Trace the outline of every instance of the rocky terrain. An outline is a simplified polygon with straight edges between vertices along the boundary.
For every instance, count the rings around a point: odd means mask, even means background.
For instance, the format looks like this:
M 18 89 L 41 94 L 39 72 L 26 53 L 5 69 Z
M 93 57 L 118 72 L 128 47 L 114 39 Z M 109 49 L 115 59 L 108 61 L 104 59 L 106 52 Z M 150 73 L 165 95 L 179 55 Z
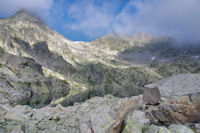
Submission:
M 67 39 L 50 28 L 38 17 L 35 14 L 22 10 L 11 17 L 4 19 L 0 19 L 0 132 L 4 133 L 93 133 L 196 133 L 200 132 L 200 49 L 199 45 L 181 44 L 176 44 L 171 38 L 163 37 L 156 37 L 145 33 L 137 34 L 132 37 L 120 37 L 114 34 L 102 37 L 91 42 L 75 42 Z

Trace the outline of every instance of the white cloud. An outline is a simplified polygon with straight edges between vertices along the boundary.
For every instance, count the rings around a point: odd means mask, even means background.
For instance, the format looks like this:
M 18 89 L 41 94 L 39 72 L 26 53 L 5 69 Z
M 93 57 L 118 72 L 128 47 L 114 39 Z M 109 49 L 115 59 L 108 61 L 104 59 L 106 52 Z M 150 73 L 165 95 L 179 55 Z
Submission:
M 175 37 L 180 41 L 187 41 L 200 42 L 200 0 L 131 0 L 123 6 L 121 6 L 123 0 L 78 0 L 74 1 L 66 0 L 6 0 L 0 0 L 0 14 L 8 15 L 12 15 L 21 8 L 25 8 L 33 11 L 37 13 L 45 19 L 47 23 L 53 25 L 58 23 L 63 24 L 63 28 L 67 30 L 84 34 L 90 38 L 94 38 L 114 32 L 120 34 L 127 34 L 131 35 L 137 32 L 149 32 L 154 34 L 163 35 L 167 35 Z M 120 5 L 122 9 L 119 10 Z
M 53 0 L 0 0 L 0 12 L 5 15 L 11 15 L 13 14 L 22 8 L 24 8 L 35 12 L 39 14 L 40 15 L 46 15 L 50 9 L 53 3 Z
M 74 23 L 68 23 L 64 26 L 71 30 L 82 32 L 87 35 L 94 38 L 98 36 L 108 34 L 114 32 L 123 35 L 125 34 L 132 35 L 136 32 L 149 32 L 153 34 L 162 35 L 166 35 L 174 37 L 180 41 L 187 41 L 200 42 L 200 6 L 200 0 L 131 0 L 124 6 L 120 12 L 114 12 L 120 2 L 110 1 L 103 1 L 101 5 L 95 5 L 93 0 L 87 0 L 83 1 L 79 0 L 72 5 L 71 4 L 67 10 L 68 15 L 74 19 Z
M 96 5 L 93 0 L 89 0 L 81 1 L 81 0 L 71 5 L 68 10 L 68 15 L 76 20 L 75 21 L 74 23 L 66 24 L 66 28 L 73 30 L 81 31 L 85 34 L 90 37 L 96 37 L 102 35 L 108 34 L 108 33 L 112 32 L 110 26 L 113 23 L 115 15 L 112 11 L 119 5 L 115 4 L 119 1 L 116 0 L 115 2 L 113 1 L 105 2 L 107 1 L 102 2 L 101 5 Z
M 160 35 L 166 35 L 174 37 L 179 41 L 190 42 L 194 43 L 199 42 L 200 42 L 200 25 L 199 27 L 200 21 L 200 0 L 154 0 L 144 1 L 138 0 L 136 1 L 131 1 L 127 6 L 117 17 L 117 21 L 115 21 L 114 28 L 113 28 L 115 32 L 123 34 L 132 34 L 136 32 L 148 32 Z M 129 8 L 136 8 L 137 12 L 134 14 L 129 12 Z

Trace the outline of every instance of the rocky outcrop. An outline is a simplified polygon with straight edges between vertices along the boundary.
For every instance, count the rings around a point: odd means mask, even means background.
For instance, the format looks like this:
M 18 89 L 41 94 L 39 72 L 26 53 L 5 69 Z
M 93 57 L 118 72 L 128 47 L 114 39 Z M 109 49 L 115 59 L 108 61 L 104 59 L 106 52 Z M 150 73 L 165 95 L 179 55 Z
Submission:
M 183 104 L 172 104 L 164 103 L 155 108 L 156 107 L 150 108 L 147 112 L 146 110 L 146 115 L 152 120 L 157 122 L 158 123 L 162 124 L 169 125 L 173 123 L 183 123 L 181 124 L 190 123 L 200 123 L 200 104 L 191 104 L 187 105 Z
M 103 98 L 97 97 L 93 98 L 81 104 L 77 103 L 73 106 L 66 107 L 62 107 L 60 104 L 55 107 L 44 107 L 40 109 L 32 109 L 27 106 L 20 106 L 20 105 L 13 107 L 6 105 L 1 105 L 1 109 L 7 114 L 1 118 L 2 124 L 1 122 L 2 131 L 9 132 L 15 131 L 24 132 L 34 132 L 32 133 L 41 132 L 58 132 L 81 133 L 86 133 L 84 132 L 93 133 L 103 133 L 107 132 L 111 133 L 118 133 L 122 131 L 123 127 L 124 119 L 129 112 L 136 108 L 140 106 L 142 100 L 141 96 L 129 98 L 121 99 L 110 96 L 107 96 Z
M 21 75 L 43 75 L 43 73 L 41 65 L 37 64 L 35 60 L 31 58 L 27 58 L 25 57 L 12 55 L 8 53 L 4 52 L 5 53 L 0 56 L 0 64 L 8 67 L 15 71 L 15 72 L 20 74 Z M 2 51 L 3 49 L 0 48 Z
M 154 107 L 149 106 L 149 110 L 146 113 L 149 117 L 151 120 L 168 125 L 174 123 L 183 123 L 181 124 L 188 123 L 199 123 L 200 121 L 200 109 L 199 94 L 200 90 L 199 86 L 200 76 L 199 74 L 183 74 L 175 76 L 174 76 L 167 79 L 164 79 L 158 82 L 147 86 L 153 89 L 155 89 L 152 87 L 158 87 L 162 97 L 162 102 L 156 108 Z M 154 91 L 150 91 L 150 95 L 155 97 Z
M 52 100 L 65 96 L 69 93 L 70 89 L 70 85 L 66 82 L 64 82 L 61 80 L 54 78 L 49 78 L 44 76 L 41 65 L 37 64 L 33 59 L 25 57 L 13 55 L 10 54 L 5 52 L 0 52 L 2 53 L 0 57 L 0 93 L 0 103 L 3 104 L 7 103 L 14 104 L 27 104 L 34 107 L 41 107 L 45 105 L 50 103 L 51 101 Z

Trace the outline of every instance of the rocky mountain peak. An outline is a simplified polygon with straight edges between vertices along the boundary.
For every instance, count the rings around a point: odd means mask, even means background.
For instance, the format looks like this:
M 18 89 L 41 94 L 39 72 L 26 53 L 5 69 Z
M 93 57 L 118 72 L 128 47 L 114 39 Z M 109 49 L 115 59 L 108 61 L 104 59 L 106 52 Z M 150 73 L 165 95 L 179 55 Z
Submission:
M 12 18 L 16 19 L 14 20 L 26 21 L 33 22 L 44 23 L 44 21 L 35 13 L 31 11 L 24 9 L 22 9 L 20 10 L 13 15 Z

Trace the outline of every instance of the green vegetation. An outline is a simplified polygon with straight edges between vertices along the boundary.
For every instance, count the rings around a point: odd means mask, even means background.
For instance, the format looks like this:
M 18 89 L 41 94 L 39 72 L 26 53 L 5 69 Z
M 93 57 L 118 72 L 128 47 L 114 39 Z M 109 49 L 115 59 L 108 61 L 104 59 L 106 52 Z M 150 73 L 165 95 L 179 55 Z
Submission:
M 93 42 L 93 44 L 97 45 L 101 47 L 109 48 L 111 50 L 123 51 L 123 50 L 127 49 L 132 45 L 129 43 L 130 42 L 123 39 L 121 39 L 117 37 L 103 37 L 99 39 L 98 39 Z
M 7 80 L 6 83 L 11 87 L 15 87 Z
M 156 69 L 156 72 L 160 74 L 162 76 L 167 77 L 181 73 L 200 73 L 200 63 L 196 60 L 187 58 L 185 59 L 180 59 L 171 61 L 162 65 Z
M 32 45 L 35 46 L 36 46 L 43 43 L 45 41 L 40 40 L 36 40 L 38 41 L 34 41 L 36 42 Z
M 24 66 L 29 66 L 29 62 L 25 62 L 21 64 Z
M 62 80 L 62 83 L 67 84 L 68 84 L 66 80 Z
M 53 79 L 53 75 L 51 73 L 49 76 L 50 79 Z

